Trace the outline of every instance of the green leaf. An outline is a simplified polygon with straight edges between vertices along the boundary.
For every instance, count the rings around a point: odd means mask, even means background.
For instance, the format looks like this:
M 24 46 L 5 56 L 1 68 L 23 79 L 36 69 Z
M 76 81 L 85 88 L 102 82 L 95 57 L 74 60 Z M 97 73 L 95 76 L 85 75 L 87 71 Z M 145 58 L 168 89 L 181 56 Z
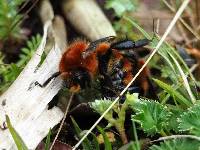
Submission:
M 176 99 L 180 104 L 185 105 L 188 107 L 192 105 L 190 101 L 188 100 L 177 91 L 176 90 L 175 91 L 173 87 L 165 83 L 160 80 L 156 79 L 153 79 L 156 83 L 157 84 L 162 88 L 167 91 L 170 95 L 175 97 L 175 101 Z
M 129 105 L 134 107 L 136 103 L 140 102 L 139 97 L 138 99 L 139 94 L 137 93 L 132 93 L 134 94 L 127 93 L 126 95 L 126 99 L 125 103 L 127 103 Z
M 200 104 L 196 105 L 195 105 L 183 113 L 178 121 L 179 121 L 179 125 L 178 127 L 180 131 L 188 131 L 192 134 L 199 136 L 200 136 Z
M 95 100 L 94 102 L 90 102 L 89 104 L 91 108 L 92 108 L 101 115 L 102 114 L 105 112 L 112 103 L 112 101 L 110 100 L 104 99 L 100 99 L 102 100 Z M 113 115 L 113 110 L 115 106 L 114 105 L 113 109 L 110 110 L 105 116 L 105 118 L 109 120 L 110 119 L 112 119 Z
M 51 134 L 51 130 L 50 128 L 46 139 L 45 146 L 45 150 L 49 150 L 50 146 L 51 135 L 52 133 Z
M 136 128 L 134 120 L 132 120 L 133 133 L 134 137 L 135 140 L 134 145 L 130 146 L 133 147 L 134 147 L 135 150 L 140 150 L 141 148 L 141 146 L 139 142 Z
M 91 144 L 93 148 L 93 149 L 98 150 L 100 150 L 99 144 L 97 138 L 95 134 L 91 132 L 90 134 L 92 135 L 92 139 Z
M 169 105 L 171 114 L 169 122 L 167 129 L 168 131 L 172 130 L 176 132 L 177 134 L 179 131 L 178 125 L 179 125 L 178 119 L 180 118 L 181 114 L 183 114 L 184 111 L 183 110 L 176 107 L 175 106 L 172 110 L 171 108 L 174 106 L 170 106 Z
M 136 0 L 132 1 L 134 0 L 109 0 L 107 1 L 106 2 L 105 7 L 108 9 L 113 8 L 116 14 L 116 15 L 120 17 L 121 16 L 126 12 L 129 11 L 136 11 L 137 7 L 137 2 Z
M 112 146 L 108 138 L 103 129 L 99 126 L 97 126 L 97 128 L 102 135 L 104 140 L 105 150 L 112 150 Z
M 173 82 L 178 82 L 177 77 L 181 75 L 177 67 L 175 66 L 177 66 L 175 62 L 174 62 L 172 57 L 171 57 L 172 55 L 181 66 L 181 68 L 184 73 L 184 74 L 191 75 L 189 76 L 193 79 L 191 80 L 195 80 L 188 67 L 184 60 L 182 58 L 177 51 L 177 50 L 170 45 L 166 42 L 164 42 L 159 49 L 158 52 L 159 55 L 162 56 L 163 60 L 165 61 L 165 65 L 169 67 L 170 67 L 171 71 L 171 73 L 169 77 L 171 78 L 171 76 L 174 77 L 176 77 L 175 80 L 172 79 Z M 157 35 L 155 35 L 152 40 L 150 44 L 150 47 L 154 50 L 157 45 L 160 39 Z
M 72 122 L 76 133 L 79 138 L 83 137 L 81 135 L 82 130 L 81 130 L 76 122 L 73 118 L 72 116 L 71 118 Z M 92 146 L 89 140 L 88 139 L 87 137 L 84 141 L 83 139 L 82 145 L 84 150 L 93 150 Z
M 112 103 L 112 101 L 110 100 L 104 99 L 100 99 L 102 100 L 96 100 L 93 102 L 89 103 L 90 107 L 92 108 L 100 114 L 104 113 Z
M 15 23 L 20 19 L 21 19 L 21 15 L 18 12 L 18 8 L 24 0 L 1 0 L 0 3 L 0 20 L 1 24 L 0 31 L 0 40 L 4 40 L 8 38 L 9 37 L 14 38 L 19 37 L 20 25 L 20 23 L 16 24 Z M 14 24 L 16 25 L 14 26 L 13 26 Z
M 154 145 L 149 148 L 151 150 L 199 150 L 200 146 L 200 142 L 195 140 L 183 139 L 172 139 L 174 140 L 169 140 L 162 142 L 161 141 L 159 147 L 158 145 Z
M 142 129 L 149 135 L 153 135 L 157 133 L 164 134 L 163 130 L 167 127 L 171 114 L 166 107 L 155 101 L 145 100 L 140 99 L 142 100 L 133 107 L 132 105 L 132 109 L 137 113 L 134 115 L 132 115 L 132 119 L 136 122 L 140 124 Z
M 27 146 L 25 144 L 20 136 L 13 127 L 8 116 L 6 114 L 6 122 L 9 130 L 13 138 L 18 149 L 19 150 L 28 150 Z
M 28 62 L 34 54 L 39 45 L 41 41 L 41 37 L 38 33 L 36 36 L 30 37 L 32 38 L 28 41 L 27 41 L 26 45 L 27 43 L 26 47 L 21 49 L 21 54 L 19 55 L 20 59 L 17 63 L 18 66 L 20 67 L 24 67 Z

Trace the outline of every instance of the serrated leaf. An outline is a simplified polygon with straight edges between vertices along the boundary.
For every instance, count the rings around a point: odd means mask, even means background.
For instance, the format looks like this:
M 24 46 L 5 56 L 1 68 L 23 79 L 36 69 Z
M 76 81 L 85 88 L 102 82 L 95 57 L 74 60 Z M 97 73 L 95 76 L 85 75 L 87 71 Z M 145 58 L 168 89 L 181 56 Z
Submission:
M 187 110 L 187 111 L 183 113 L 178 121 L 179 121 L 179 125 L 178 127 L 180 131 L 188 131 L 192 134 L 200 136 L 200 104 L 196 105 L 195 105 Z
M 132 93 L 134 94 L 127 93 L 126 96 L 126 101 L 125 102 L 129 105 L 134 107 L 136 103 L 140 102 L 139 97 L 138 99 L 139 94 L 137 93 Z
M 168 140 L 163 142 L 162 141 L 158 147 L 158 145 L 154 145 L 149 148 L 151 150 L 199 150 L 200 146 L 200 142 L 195 140 L 183 139 L 175 139 L 171 140 Z
M 171 115 L 167 108 L 157 102 L 148 100 L 141 100 L 138 104 L 131 108 L 137 113 L 134 115 L 132 115 L 132 119 L 140 124 L 142 129 L 149 135 L 153 135 L 157 133 L 162 133 L 164 129 L 166 129 L 169 119 L 170 115 Z
M 181 114 L 183 114 L 184 111 L 180 109 L 178 109 L 177 107 L 175 108 L 171 110 L 170 110 L 171 114 L 169 122 L 167 129 L 168 131 L 172 130 L 176 132 L 177 134 L 179 132 L 178 125 L 179 125 L 178 120 L 180 118 Z M 171 105 L 170 109 L 171 107 L 172 107 Z
M 30 50 L 27 48 L 22 48 L 21 51 L 26 54 L 29 54 Z
M 110 100 L 104 99 L 100 99 L 102 100 L 96 100 L 93 102 L 89 103 L 90 107 L 92 108 L 100 114 L 104 113 L 112 103 L 112 101 Z

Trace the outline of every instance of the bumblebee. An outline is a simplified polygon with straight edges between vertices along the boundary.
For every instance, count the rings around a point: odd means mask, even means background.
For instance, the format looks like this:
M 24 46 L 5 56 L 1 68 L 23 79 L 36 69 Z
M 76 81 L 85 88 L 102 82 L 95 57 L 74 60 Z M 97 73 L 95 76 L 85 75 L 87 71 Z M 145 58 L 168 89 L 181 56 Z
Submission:
M 135 41 L 125 39 L 127 40 L 116 41 L 114 36 L 109 36 L 92 42 L 90 43 L 86 41 L 82 40 L 78 40 L 72 43 L 66 50 L 62 56 L 59 65 L 59 71 L 54 74 L 42 84 L 36 82 L 35 84 L 41 87 L 46 86 L 54 77 L 60 76 L 64 81 L 71 92 L 79 92 L 81 89 L 90 88 L 91 83 L 97 79 L 99 79 L 103 95 L 106 97 L 112 97 L 121 91 L 131 80 L 135 74 L 144 62 L 136 57 L 135 49 L 142 47 L 148 44 L 150 40 L 146 39 Z M 128 89 L 130 93 L 139 92 L 141 88 L 144 93 L 149 89 L 147 80 L 148 76 L 148 72 L 146 68 L 135 84 Z

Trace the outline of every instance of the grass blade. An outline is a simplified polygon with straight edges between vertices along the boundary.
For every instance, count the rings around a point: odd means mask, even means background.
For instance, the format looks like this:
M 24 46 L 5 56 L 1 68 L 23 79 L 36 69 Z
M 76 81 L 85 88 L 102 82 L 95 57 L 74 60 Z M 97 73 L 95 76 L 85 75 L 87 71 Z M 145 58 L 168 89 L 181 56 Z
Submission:
M 78 135 L 79 138 L 81 138 L 81 134 L 82 130 L 81 130 L 76 122 L 72 116 L 71 118 L 72 122 L 77 135 Z M 92 150 L 92 147 L 87 137 L 82 143 L 83 149 L 86 150 Z
M 159 86 L 165 90 L 172 96 L 174 96 L 179 103 L 182 104 L 186 105 L 188 107 L 192 106 L 192 103 L 189 101 L 173 88 L 169 85 L 165 83 L 160 80 L 156 79 L 153 79 Z
M 6 117 L 6 122 L 9 130 L 13 138 L 18 149 L 19 150 L 28 150 L 28 148 L 25 144 L 20 136 L 13 127 L 7 114 Z
M 50 142 L 51 136 L 52 132 L 51 134 L 51 129 L 49 129 L 49 132 L 46 139 L 45 146 L 45 150 L 49 150 L 50 146 Z
M 99 126 L 97 126 L 97 128 L 102 135 L 104 140 L 105 150 L 112 150 L 112 146 L 108 138 L 103 129 Z

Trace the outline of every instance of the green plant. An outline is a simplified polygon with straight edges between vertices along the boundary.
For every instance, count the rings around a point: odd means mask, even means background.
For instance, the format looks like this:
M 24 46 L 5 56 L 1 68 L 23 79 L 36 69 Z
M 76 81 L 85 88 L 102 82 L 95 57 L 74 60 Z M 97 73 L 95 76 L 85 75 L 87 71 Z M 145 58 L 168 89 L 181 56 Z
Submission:
M 35 52 L 39 45 L 41 41 L 41 37 L 38 33 L 37 35 L 31 37 L 30 40 L 29 39 L 26 43 L 26 47 L 25 47 L 21 49 L 21 53 L 19 55 L 19 61 L 15 64 L 18 64 L 16 65 L 20 67 L 24 67 L 24 65 L 28 63 L 28 62 L 31 58 Z
M 22 16 L 18 14 L 18 8 L 22 3 L 25 0 L 1 0 L 0 3 L 0 41 L 2 41 L 8 38 L 14 38 L 19 37 L 20 26 L 21 25 L 16 23 L 20 20 Z
M 111 9 L 114 9 L 115 13 L 118 17 L 122 16 L 123 14 L 127 12 L 131 12 L 136 10 L 138 5 L 138 1 L 136 0 L 108 0 L 107 2 L 106 0 L 105 8 L 109 9 L 113 8 Z
M 17 66 L 18 65 L 11 63 L 13 64 L 5 64 L 4 66 L 3 62 L 0 66 L 0 74 L 2 82 L 1 80 L 0 85 L 0 92 L 2 92 L 6 90 L 17 77 L 21 71 L 21 68 Z
M 155 135 L 156 133 L 160 133 L 161 135 L 165 135 L 167 134 L 163 131 L 167 130 L 168 123 L 170 118 L 171 114 L 167 108 L 167 107 L 164 106 L 155 101 L 139 98 L 134 94 L 127 94 L 126 97 L 130 102 L 131 100 L 130 107 L 137 113 L 133 115 L 132 114 L 132 119 L 140 124 L 143 131 L 149 135 Z
M 27 146 L 25 144 L 20 136 L 17 132 L 13 127 L 8 116 L 6 114 L 6 122 L 9 130 L 13 138 L 18 149 L 19 150 L 28 150 Z
M 155 145 L 151 146 L 150 149 L 151 150 L 199 150 L 200 146 L 200 142 L 196 140 L 180 139 L 172 139 L 174 140 L 169 140 L 162 142 L 161 142 L 159 146 Z
M 50 144 L 51 138 L 51 133 L 52 135 L 51 130 L 50 128 L 49 131 L 49 132 L 46 138 L 45 145 L 45 150 L 49 150 L 50 146 L 51 142 Z
M 82 146 L 84 150 L 91 150 L 95 149 L 98 150 L 100 149 L 99 146 L 96 136 L 92 133 L 91 132 L 92 138 L 92 139 L 91 143 L 87 137 L 82 143 Z M 79 127 L 75 120 L 74 121 L 73 117 L 71 117 L 72 123 L 74 127 L 76 135 L 77 135 L 79 139 L 80 139 L 85 132 L 82 131 Z
M 105 150 L 112 150 L 112 146 L 111 143 L 108 138 L 106 134 L 103 129 L 99 126 L 97 126 L 98 131 L 100 132 L 103 137 L 104 140 Z
M 114 106 L 113 107 L 104 117 L 108 122 L 108 127 L 114 126 L 116 128 L 120 135 L 122 141 L 125 145 L 128 142 L 127 137 L 125 133 L 124 123 L 125 121 L 126 111 L 128 108 L 129 102 L 125 100 L 126 101 L 122 104 L 119 104 L 119 103 Z M 111 104 L 112 102 L 111 100 L 103 99 L 99 100 L 95 100 L 94 102 L 89 103 L 91 108 L 92 108 L 101 115 L 104 113 Z M 114 117 L 114 113 L 117 114 L 117 117 Z
M 187 107 L 192 106 L 192 103 L 190 101 L 177 91 L 176 90 L 175 91 L 173 87 L 157 79 L 154 79 L 155 83 L 157 84 L 162 88 L 168 93 L 172 96 L 176 104 L 176 101 L 179 102 L 180 105 L 183 105 Z
M 8 64 L 4 64 L 3 60 L 4 58 L 3 54 L 1 52 L 0 55 L 0 76 L 2 81 L 0 83 L 0 92 L 1 92 L 5 91 L 18 76 L 28 62 L 31 58 L 39 45 L 41 40 L 41 37 L 38 33 L 38 35 L 31 37 L 32 38 L 28 41 L 27 42 L 27 46 L 26 48 L 22 48 L 22 53 L 19 55 L 20 59 L 15 63 Z
M 179 124 L 179 131 L 183 132 L 187 131 L 192 134 L 195 135 L 200 136 L 200 104 L 196 105 L 195 105 L 191 107 L 186 111 L 182 114 L 178 120 Z
M 125 101 L 123 104 L 116 104 L 110 112 L 104 117 L 109 123 L 108 127 L 114 126 L 119 132 L 119 128 L 117 127 L 116 122 L 124 131 L 124 122 L 126 115 L 124 110 L 131 108 L 134 112 L 131 116 L 132 120 L 139 124 L 142 131 L 147 134 L 147 137 L 151 137 L 157 134 L 164 136 L 170 135 L 174 133 L 180 133 L 185 132 L 187 137 L 187 133 L 199 136 L 200 134 L 200 130 L 199 126 L 200 126 L 199 120 L 200 112 L 200 105 L 195 105 L 186 110 L 178 108 L 176 105 L 171 105 L 161 104 L 158 102 L 144 98 L 139 98 L 137 93 L 131 94 L 127 93 Z M 95 102 L 89 103 L 91 107 L 100 114 L 101 114 L 109 107 L 112 102 L 109 100 L 103 99 L 105 100 L 96 100 Z M 137 137 L 135 134 L 135 140 L 137 141 L 128 144 L 123 148 L 132 149 L 138 149 L 140 141 Z M 170 147 L 176 147 L 176 142 L 181 142 L 184 146 L 186 140 L 182 139 L 182 140 L 173 141 L 168 143 L 168 142 L 161 144 L 162 149 L 165 145 L 170 145 Z M 154 145 L 150 148 L 158 148 L 159 146 Z M 117 118 L 113 116 L 114 111 L 117 115 Z M 123 121 L 118 121 L 122 118 Z M 135 129 L 134 124 L 132 129 Z M 123 106 L 125 109 L 122 111 Z M 198 145 L 194 145 L 195 148 Z M 183 146 L 180 146 L 180 150 L 181 148 Z

